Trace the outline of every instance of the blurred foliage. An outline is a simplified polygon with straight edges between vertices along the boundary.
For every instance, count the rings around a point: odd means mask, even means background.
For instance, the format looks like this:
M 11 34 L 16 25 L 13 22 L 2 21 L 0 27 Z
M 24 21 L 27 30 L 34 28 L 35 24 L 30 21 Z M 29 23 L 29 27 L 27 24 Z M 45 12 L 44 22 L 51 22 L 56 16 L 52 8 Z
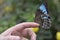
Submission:
M 0 0 L 0 4 L 1 2 L 0 7 L 0 30 L 1 28 L 0 33 L 7 29 L 8 28 L 18 23 L 29 21 L 33 21 L 34 17 L 34 11 L 37 9 L 38 5 L 36 5 L 37 1 L 35 4 L 32 2 L 36 2 L 33 0 L 29 0 L 31 1 L 25 0 Z
M 14 25 L 15 25 L 22 22 L 30 21 L 34 21 L 34 19 L 35 13 L 37 9 L 40 5 L 39 6 L 40 2 L 39 0 L 0 0 L 0 33 Z M 52 17 L 52 26 L 58 31 L 60 31 L 60 0 L 48 0 L 48 4 L 50 5 L 48 5 L 51 17 Z

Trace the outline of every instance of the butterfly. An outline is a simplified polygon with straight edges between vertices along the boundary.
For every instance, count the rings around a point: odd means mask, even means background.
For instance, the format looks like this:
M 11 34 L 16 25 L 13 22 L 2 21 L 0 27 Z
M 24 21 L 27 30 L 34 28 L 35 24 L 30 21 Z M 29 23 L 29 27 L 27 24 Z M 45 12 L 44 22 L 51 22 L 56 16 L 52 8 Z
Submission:
M 51 26 L 51 19 L 49 15 L 47 4 L 46 2 L 42 4 L 41 4 L 39 8 L 36 13 L 34 21 L 40 24 L 40 27 L 45 29 L 49 29 Z

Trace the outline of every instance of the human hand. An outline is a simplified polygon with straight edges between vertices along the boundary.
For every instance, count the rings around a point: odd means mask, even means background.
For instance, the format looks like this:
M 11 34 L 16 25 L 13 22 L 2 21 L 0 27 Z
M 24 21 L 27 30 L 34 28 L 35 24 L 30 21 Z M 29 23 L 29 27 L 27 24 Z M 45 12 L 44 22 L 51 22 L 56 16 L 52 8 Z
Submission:
M 25 23 L 21 23 L 14 26 L 5 31 L 6 32 L 1 33 L 0 38 L 0 40 L 27 40 L 27 38 L 25 37 L 30 36 L 30 40 L 36 40 L 36 34 L 30 29 L 28 28 L 32 28 L 40 26 L 39 25 L 39 24 L 32 22 L 23 22 Z

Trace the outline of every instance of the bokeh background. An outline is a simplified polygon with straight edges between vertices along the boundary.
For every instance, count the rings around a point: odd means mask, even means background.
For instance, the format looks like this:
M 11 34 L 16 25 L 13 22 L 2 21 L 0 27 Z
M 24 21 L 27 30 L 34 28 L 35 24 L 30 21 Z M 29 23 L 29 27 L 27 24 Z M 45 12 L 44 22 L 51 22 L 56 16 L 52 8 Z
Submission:
M 16 25 L 16 24 L 18 24 L 18 23 L 22 23 L 22 22 L 33 22 L 34 21 L 34 17 L 37 9 L 40 5 L 39 5 L 40 3 L 39 0 L 0 0 L 0 33 L 1 33 L 12 26 Z M 49 10 L 51 14 L 50 15 L 52 17 L 52 27 L 54 27 L 59 32 L 60 31 L 60 0 L 48 0 L 48 4 L 49 4 L 48 6 L 49 6 Z M 53 29 L 53 28 L 52 29 Z

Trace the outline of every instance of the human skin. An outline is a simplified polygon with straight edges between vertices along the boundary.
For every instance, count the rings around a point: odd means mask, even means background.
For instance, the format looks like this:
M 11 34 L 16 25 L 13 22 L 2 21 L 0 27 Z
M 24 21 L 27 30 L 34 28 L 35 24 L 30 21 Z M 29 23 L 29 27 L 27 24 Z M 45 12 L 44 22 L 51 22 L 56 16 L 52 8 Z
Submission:
M 30 36 L 30 40 L 36 40 L 36 34 L 29 28 L 34 28 L 39 26 L 39 24 L 32 22 L 23 22 L 25 23 L 21 23 L 14 26 L 8 29 L 2 33 L 0 35 L 0 40 L 28 40 L 28 38 L 26 37 Z

